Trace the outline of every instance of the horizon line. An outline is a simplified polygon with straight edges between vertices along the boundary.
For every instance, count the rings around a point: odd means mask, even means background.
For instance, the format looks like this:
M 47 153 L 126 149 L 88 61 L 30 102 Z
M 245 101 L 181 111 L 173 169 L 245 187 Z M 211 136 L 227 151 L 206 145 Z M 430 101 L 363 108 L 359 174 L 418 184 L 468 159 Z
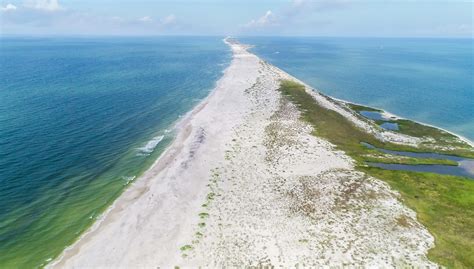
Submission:
M 277 38 L 281 37 L 294 38 L 355 38 L 353 39 L 362 38 L 376 38 L 397 39 L 397 38 L 410 39 L 474 39 L 474 36 L 369 36 L 333 35 L 335 36 L 327 35 L 240 35 L 218 34 L 153 34 L 145 34 L 141 35 L 125 34 L 4 34 L 0 33 L 0 38 L 18 37 L 33 38 L 50 38 L 59 37 L 82 38 L 96 37 L 109 38 L 142 38 L 165 37 L 219 37 L 223 38 L 227 37 L 244 38 Z

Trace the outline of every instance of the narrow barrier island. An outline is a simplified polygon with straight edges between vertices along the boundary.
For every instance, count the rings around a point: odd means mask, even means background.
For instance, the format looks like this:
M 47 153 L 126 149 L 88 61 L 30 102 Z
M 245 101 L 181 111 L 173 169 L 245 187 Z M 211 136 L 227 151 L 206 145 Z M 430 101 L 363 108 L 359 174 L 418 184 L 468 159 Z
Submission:
M 474 257 L 472 253 L 474 245 L 474 180 L 465 177 L 428 173 L 389 170 L 368 166 L 367 162 L 419 165 L 426 164 L 459 165 L 454 161 L 448 160 L 418 158 L 390 155 L 362 145 L 368 143 L 379 148 L 401 151 L 422 152 L 433 152 L 470 158 L 474 157 L 474 150 L 472 146 L 452 134 L 436 128 L 405 119 L 394 118 L 389 121 L 399 124 L 399 133 L 421 139 L 417 146 L 411 146 L 383 141 L 372 134 L 358 127 L 351 121 L 336 111 L 327 108 L 318 102 L 304 85 L 290 80 L 282 80 L 280 88 L 281 93 L 299 108 L 302 119 L 311 124 L 314 128 L 313 134 L 329 141 L 345 152 L 355 160 L 357 169 L 369 175 L 387 182 L 392 188 L 400 192 L 403 202 L 417 212 L 417 218 L 435 236 L 435 247 L 429 251 L 429 259 L 451 268 L 474 268 Z M 360 111 L 369 111 L 384 112 L 377 109 L 343 102 L 324 96 L 326 100 L 352 111 L 354 116 Z M 374 120 L 374 127 L 381 122 Z M 399 220 L 403 226 L 403 220 Z
M 375 268 L 435 268 L 441 265 L 456 268 L 473 268 L 474 262 L 470 252 L 473 248 L 474 181 L 469 171 L 474 151 L 469 143 L 450 133 L 400 118 L 382 111 L 331 98 L 316 91 L 285 72 L 249 52 L 248 47 L 229 37 L 226 42 L 232 50 L 234 58 L 211 94 L 176 124 L 174 140 L 150 169 L 133 182 L 93 226 L 59 256 L 48 264 L 48 268 L 137 268 L 209 267 L 288 268 L 294 267 Z M 466 177 L 422 172 L 389 170 L 373 167 L 380 164 L 439 169 L 445 168 L 451 172 L 465 171 Z M 379 119 L 372 119 L 363 110 L 382 115 Z

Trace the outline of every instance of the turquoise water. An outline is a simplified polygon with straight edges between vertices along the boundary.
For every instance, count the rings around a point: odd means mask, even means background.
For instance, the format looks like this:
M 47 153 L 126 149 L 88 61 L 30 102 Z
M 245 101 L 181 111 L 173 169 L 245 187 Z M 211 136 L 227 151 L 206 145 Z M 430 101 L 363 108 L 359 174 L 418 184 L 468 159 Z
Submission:
M 280 37 L 246 37 L 238 40 L 256 46 L 251 50 L 263 58 L 326 94 L 342 99 L 384 109 L 401 116 L 444 128 L 474 140 L 474 50 L 473 39 L 408 39 L 386 38 L 324 38 Z
M 0 247 L 0 268 L 29 268 L 39 266 L 60 253 L 64 246 L 71 244 L 78 235 L 91 224 L 101 211 L 123 191 L 124 187 L 152 163 L 172 138 L 172 134 L 166 131 L 178 117 L 188 111 L 212 89 L 231 59 L 230 49 L 219 38 L 163 37 L 159 38 L 1 38 L 0 43 Z

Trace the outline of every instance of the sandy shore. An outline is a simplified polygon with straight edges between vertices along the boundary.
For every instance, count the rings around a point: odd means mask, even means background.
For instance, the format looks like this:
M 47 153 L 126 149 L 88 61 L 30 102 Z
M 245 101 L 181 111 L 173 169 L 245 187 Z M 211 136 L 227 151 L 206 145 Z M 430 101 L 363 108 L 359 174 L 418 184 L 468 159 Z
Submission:
M 178 266 L 208 266 L 212 267 L 273 265 L 278 266 L 313 265 L 387 267 L 412 265 L 417 266 L 436 266 L 427 260 L 426 253 L 433 245 L 433 238 L 424 227 L 417 222 L 415 213 L 400 203 L 397 194 L 384 183 L 354 170 L 353 161 L 326 141 L 311 135 L 311 127 L 300 120 L 297 108 L 280 96 L 277 90 L 281 78 L 295 79 L 282 71 L 262 61 L 239 44 L 230 44 L 234 57 L 212 94 L 180 122 L 177 138 L 150 170 L 132 184 L 95 225 L 57 259 L 50 264 L 50 268 L 150 268 Z M 396 140 L 406 137 L 388 138 Z

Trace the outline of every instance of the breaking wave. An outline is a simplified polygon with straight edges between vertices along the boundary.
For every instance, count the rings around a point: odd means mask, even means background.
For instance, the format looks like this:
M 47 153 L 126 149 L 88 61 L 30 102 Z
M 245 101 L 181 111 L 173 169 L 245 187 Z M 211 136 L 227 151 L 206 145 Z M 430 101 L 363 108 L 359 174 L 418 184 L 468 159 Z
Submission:
M 164 136 L 162 135 L 158 136 L 156 136 L 147 142 L 145 146 L 136 149 L 140 152 L 139 153 L 138 155 L 148 155 L 152 153 L 160 142 L 163 140 Z

